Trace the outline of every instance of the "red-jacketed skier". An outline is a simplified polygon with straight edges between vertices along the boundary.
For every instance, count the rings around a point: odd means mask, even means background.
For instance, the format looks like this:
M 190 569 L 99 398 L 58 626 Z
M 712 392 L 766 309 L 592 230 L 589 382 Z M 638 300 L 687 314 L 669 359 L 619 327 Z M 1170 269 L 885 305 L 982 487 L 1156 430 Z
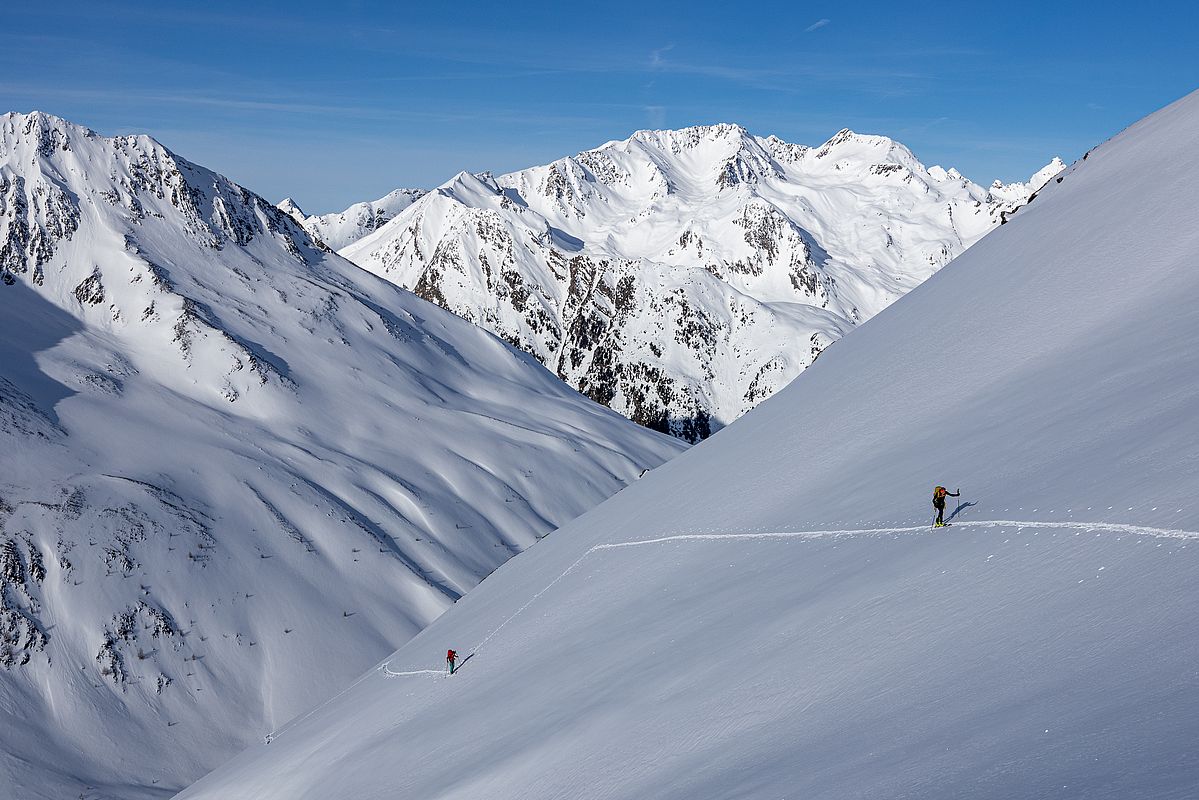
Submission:
M 949 493 L 945 487 L 939 485 L 934 488 L 933 499 L 933 506 L 937 512 L 934 527 L 942 527 L 946 525 L 943 519 L 943 514 L 945 507 L 945 499 L 947 496 L 960 497 L 960 491 L 953 493 Z
M 448 649 L 446 658 L 448 671 L 451 676 L 455 670 L 457 655 L 456 651 L 452 649 Z

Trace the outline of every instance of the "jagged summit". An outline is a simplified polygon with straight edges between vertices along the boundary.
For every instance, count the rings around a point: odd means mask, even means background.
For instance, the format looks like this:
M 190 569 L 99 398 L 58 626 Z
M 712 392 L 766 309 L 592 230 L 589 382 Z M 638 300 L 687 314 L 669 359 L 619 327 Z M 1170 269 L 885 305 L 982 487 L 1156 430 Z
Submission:
M 925 167 L 905 146 L 886 137 L 841 131 L 816 148 L 755 135 L 728 123 L 672 130 L 647 130 L 553 162 L 491 179 L 462 173 L 399 213 L 390 223 L 339 251 L 355 262 L 484 327 L 529 352 L 582 392 L 645 425 L 690 439 L 703 438 L 734 419 L 798 375 L 825 347 L 911 289 L 997 225 L 1058 169 L 1052 164 L 1028 184 L 985 189 L 952 171 Z
M 4 144 L 0 169 L 0 194 L 5 212 L 0 218 L 0 267 L 10 274 L 28 274 L 31 284 L 80 299 L 91 322 L 115 329 L 154 325 L 178 347 L 181 363 L 209 373 L 198 383 L 233 399 L 283 374 L 245 341 L 200 295 L 212 292 L 193 272 L 179 267 L 168 254 L 175 236 L 185 238 L 214 264 L 208 269 L 225 272 L 229 265 L 212 255 L 233 246 L 229 259 L 275 258 L 282 251 L 296 268 L 320 260 L 319 250 L 294 220 L 257 195 L 215 173 L 179 158 L 149 136 L 101 137 L 89 129 L 37 111 L 28 115 L 6 115 L 0 129 Z
M 733 141 L 744 138 L 751 138 L 747 130 L 739 124 L 731 123 L 718 123 L 714 124 L 690 126 L 678 129 L 643 129 L 635 132 L 623 142 L 637 141 L 656 146 L 667 143 L 676 150 L 694 147 L 705 141 Z
M 291 216 L 299 222 L 303 223 L 308 216 L 298 204 L 292 198 L 288 197 L 280 201 L 276 206 Z
M 1016 182 L 1009 184 L 1004 184 L 997 180 L 992 184 L 989 191 L 994 195 L 1010 201 L 1023 197 L 1027 197 L 1034 193 L 1067 167 L 1060 158 L 1055 157 L 1051 162 L 1037 172 L 1026 182 Z
M 436 191 L 446 195 L 469 197 L 484 196 L 499 194 L 501 190 L 494 177 L 489 173 L 473 173 L 466 171 L 461 171 L 439 186 Z
M 7 112 L 0 115 L 0 128 L 4 133 L 6 141 L 11 141 L 10 137 L 37 135 L 54 130 L 67 134 L 72 134 L 86 138 L 96 138 L 99 134 L 85 126 L 71 122 L 55 115 L 37 110 L 26 112 Z
M 626 151 L 637 143 L 676 155 L 706 145 L 716 145 L 757 154 L 773 156 L 778 152 L 789 162 L 810 153 L 817 159 L 827 158 L 835 151 L 842 157 L 861 157 L 868 151 L 876 151 L 875 159 L 879 162 L 919 163 L 907 147 L 886 136 L 857 133 L 848 128 L 843 128 L 818 147 L 788 143 L 776 136 L 758 137 L 740 125 L 727 122 L 669 130 L 639 130 L 627 139 L 609 142 L 585 153 L 595 154 L 614 149 Z

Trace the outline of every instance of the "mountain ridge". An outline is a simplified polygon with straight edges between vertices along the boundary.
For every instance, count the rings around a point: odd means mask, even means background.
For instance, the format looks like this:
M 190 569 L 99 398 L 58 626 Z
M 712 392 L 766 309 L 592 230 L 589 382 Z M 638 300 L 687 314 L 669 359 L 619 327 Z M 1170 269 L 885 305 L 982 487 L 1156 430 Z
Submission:
M 728 123 L 669 131 L 644 131 L 553 162 L 500 176 L 458 174 L 399 212 L 393 220 L 339 251 L 352 261 L 482 326 L 535 357 L 582 393 L 646 426 L 695 442 L 713 433 L 801 373 L 822 350 L 916 285 L 1000 223 L 1063 166 L 1057 159 L 1026 183 L 984 189 L 951 170 L 924 167 L 909 149 L 890 138 L 842 130 L 816 148 L 756 136 Z

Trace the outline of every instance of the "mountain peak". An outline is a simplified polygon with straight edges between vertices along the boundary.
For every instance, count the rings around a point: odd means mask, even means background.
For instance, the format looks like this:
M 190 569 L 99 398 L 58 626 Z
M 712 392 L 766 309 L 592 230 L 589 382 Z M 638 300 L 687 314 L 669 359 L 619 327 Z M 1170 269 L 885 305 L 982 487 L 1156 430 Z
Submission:
M 732 123 L 716 123 L 718 124 L 690 126 L 678 129 L 645 129 L 637 131 L 625 141 L 614 143 L 626 145 L 633 143 L 638 143 L 676 154 L 699 147 L 704 144 L 723 142 L 741 142 L 752 138 L 744 127 Z
M 500 189 L 492 175 L 486 172 L 478 174 L 463 170 L 438 187 L 436 191 L 441 194 L 453 197 L 464 202 L 480 198 L 493 196 L 500 193 Z
M 994 196 L 1016 204 L 1022 204 L 1025 200 L 1045 186 L 1050 180 L 1066 169 L 1066 165 L 1060 158 L 1055 156 L 1049 163 L 1035 172 L 1027 181 L 1005 184 L 997 179 L 992 183 L 988 191 Z
M 817 157 L 842 148 L 861 147 L 879 149 L 888 149 L 896 147 L 902 147 L 904 151 L 910 153 L 907 149 L 888 136 L 873 134 L 862 134 L 844 127 L 818 148 Z
M 308 216 L 292 198 L 288 197 L 280 201 L 277 205 L 278 208 L 291 216 L 301 222 Z
M 38 110 L 33 110 L 29 112 L 6 112 L 0 116 L 0 124 L 6 125 L 11 124 L 19 126 L 36 126 L 42 128 L 54 128 L 81 132 L 90 135 L 97 135 L 90 128 L 67 120 L 56 115 Z
M 94 139 L 98 136 L 93 130 L 48 113 L 35 110 L 27 113 L 11 112 L 0 115 L 0 136 L 6 149 L 19 147 L 22 142 L 33 141 L 36 145 L 36 153 L 42 157 L 49 157 L 56 151 L 70 151 L 72 141 L 76 139 Z
M 644 139 L 682 139 L 689 140 L 713 138 L 722 138 L 749 134 L 744 127 L 735 123 L 722 122 L 712 124 L 688 126 L 675 129 L 642 129 L 635 132 L 631 138 Z

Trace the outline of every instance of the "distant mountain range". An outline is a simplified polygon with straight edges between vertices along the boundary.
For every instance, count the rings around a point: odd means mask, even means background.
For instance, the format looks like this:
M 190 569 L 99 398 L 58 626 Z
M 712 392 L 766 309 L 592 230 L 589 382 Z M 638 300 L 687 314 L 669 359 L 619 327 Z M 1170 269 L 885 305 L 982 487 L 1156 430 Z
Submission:
M 695 442 L 724 426 L 792 380 L 829 345 L 915 287 L 1004 220 L 1064 166 L 1056 158 L 1025 183 L 977 185 L 951 169 L 924 166 L 906 147 L 888 138 L 843 130 L 817 148 L 754 136 L 739 126 L 724 124 L 671 131 L 643 131 L 566 159 L 497 177 L 462 173 L 432 191 L 403 190 L 336 215 L 305 217 L 292 203 L 284 206 L 312 233 L 355 263 L 499 335 L 536 358 L 581 392 L 646 426 Z

